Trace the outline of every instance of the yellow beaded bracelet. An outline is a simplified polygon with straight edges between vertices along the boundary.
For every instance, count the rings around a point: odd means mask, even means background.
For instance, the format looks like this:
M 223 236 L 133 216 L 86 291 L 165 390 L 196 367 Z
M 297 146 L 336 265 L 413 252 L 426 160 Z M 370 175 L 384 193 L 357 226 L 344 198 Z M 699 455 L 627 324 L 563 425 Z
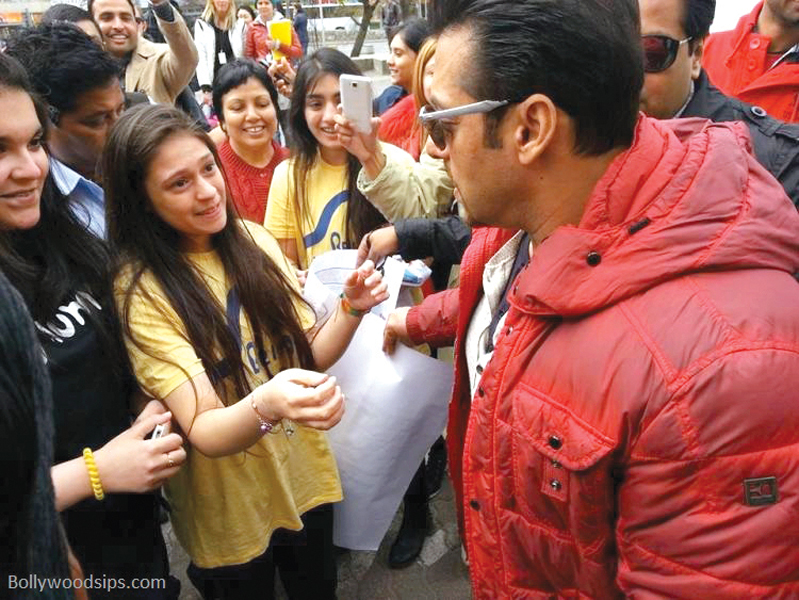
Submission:
M 104 500 L 104 491 L 100 479 L 99 474 L 93 454 L 90 448 L 87 447 L 83 449 L 83 456 L 89 476 L 90 482 L 94 495 L 97 500 Z

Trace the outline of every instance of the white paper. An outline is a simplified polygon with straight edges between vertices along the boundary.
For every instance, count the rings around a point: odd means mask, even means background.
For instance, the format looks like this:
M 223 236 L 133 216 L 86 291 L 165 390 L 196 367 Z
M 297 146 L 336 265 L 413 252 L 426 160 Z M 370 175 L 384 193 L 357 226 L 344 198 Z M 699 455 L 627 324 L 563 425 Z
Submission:
M 405 264 L 389 257 L 384 264 L 384 279 L 388 285 L 390 298 L 365 315 L 345 354 L 328 372 L 336 377 L 346 397 L 345 412 L 341 422 L 327 433 L 340 471 L 345 500 L 335 505 L 334 542 L 338 546 L 359 550 L 377 550 L 412 478 L 428 449 L 445 427 L 453 377 L 452 365 L 433 359 L 400 344 L 392 357 L 382 353 L 384 318 L 407 296 L 407 289 L 401 287 Z M 303 294 L 322 321 L 334 310 L 345 279 L 355 266 L 357 250 L 336 250 L 317 257 L 310 266 Z
M 313 260 L 309 268 L 303 295 L 315 310 L 318 321 L 323 321 L 331 314 L 337 303 L 346 278 L 355 268 L 357 257 L 357 250 L 334 250 L 318 256 Z M 406 264 L 389 256 L 383 266 L 383 278 L 388 287 L 389 298 L 372 309 L 372 313 L 385 319 L 396 308 Z
M 381 349 L 385 322 L 377 316 L 367 314 L 345 354 L 328 372 L 337 378 L 346 398 L 345 413 L 341 422 L 327 433 L 339 467 L 345 499 L 335 506 L 334 543 L 339 546 L 359 550 L 377 550 L 412 478 L 428 449 L 444 429 L 453 377 L 452 365 L 431 358 L 400 344 L 392 357 L 384 354 Z

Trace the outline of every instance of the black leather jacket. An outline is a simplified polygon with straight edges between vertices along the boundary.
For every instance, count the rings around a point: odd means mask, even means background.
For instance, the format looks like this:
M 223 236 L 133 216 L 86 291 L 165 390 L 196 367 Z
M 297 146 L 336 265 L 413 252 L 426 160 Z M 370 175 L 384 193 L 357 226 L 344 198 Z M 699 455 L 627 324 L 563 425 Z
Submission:
M 760 107 L 747 104 L 735 98 L 725 95 L 712 84 L 708 78 L 706 73 L 703 69 L 694 85 L 694 95 L 682 113 L 681 117 L 703 117 L 717 122 L 742 121 L 748 125 L 753 142 L 754 153 L 758 160 L 782 185 L 796 207 L 799 208 L 799 124 L 791 124 L 780 121 L 770 116 Z

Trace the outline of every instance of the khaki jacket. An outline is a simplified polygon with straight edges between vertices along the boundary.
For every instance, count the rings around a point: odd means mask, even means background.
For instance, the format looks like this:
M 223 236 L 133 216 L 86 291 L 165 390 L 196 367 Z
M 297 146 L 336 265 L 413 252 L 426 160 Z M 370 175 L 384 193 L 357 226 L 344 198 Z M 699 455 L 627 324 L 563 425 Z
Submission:
M 364 169 L 360 169 L 356 185 L 363 195 L 391 222 L 398 219 L 420 217 L 435 218 L 446 214 L 452 202 L 454 185 L 446 170 L 443 160 L 431 157 L 424 150 L 418 162 L 409 154 L 396 146 L 381 142 L 381 147 L 386 159 L 385 167 L 374 180 L 369 180 Z
M 198 61 L 198 54 L 190 32 L 181 16 L 175 11 L 175 20 L 170 23 L 157 18 L 159 27 L 168 43 L 163 44 L 154 43 L 141 37 L 125 73 L 125 91 L 146 93 L 156 103 L 174 104 L 176 96 L 187 86 L 194 74 Z

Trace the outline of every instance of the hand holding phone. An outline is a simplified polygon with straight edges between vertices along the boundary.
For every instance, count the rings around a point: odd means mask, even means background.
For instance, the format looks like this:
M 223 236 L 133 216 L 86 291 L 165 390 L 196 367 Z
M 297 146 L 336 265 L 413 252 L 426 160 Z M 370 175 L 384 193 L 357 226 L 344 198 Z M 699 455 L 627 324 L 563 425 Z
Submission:
M 341 74 L 340 79 L 340 88 L 341 100 L 344 116 L 354 123 L 356 129 L 362 133 L 367 134 L 371 132 L 372 104 L 372 94 L 371 79 L 367 77 L 345 74 Z
M 163 423 L 156 425 L 154 429 L 150 439 L 157 439 L 161 437 L 166 433 L 167 423 Z

